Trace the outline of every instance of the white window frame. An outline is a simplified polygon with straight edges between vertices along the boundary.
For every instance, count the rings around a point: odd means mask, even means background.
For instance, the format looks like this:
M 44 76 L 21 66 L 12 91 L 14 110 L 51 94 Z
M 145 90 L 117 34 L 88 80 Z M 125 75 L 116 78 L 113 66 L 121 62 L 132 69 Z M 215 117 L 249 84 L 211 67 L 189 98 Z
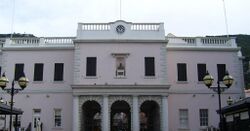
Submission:
M 179 109 L 179 127 L 182 129 L 188 129 L 189 127 L 189 118 L 187 117 L 189 117 L 188 113 L 188 109 Z
M 201 127 L 205 127 L 208 126 L 209 122 L 209 113 L 208 109 L 200 109 L 199 112 L 199 117 L 200 125 Z
M 54 127 L 59 128 L 63 127 L 62 126 L 62 109 L 57 108 L 55 109 L 54 110 Z M 59 118 L 58 118 L 60 122 L 60 125 L 57 125 L 57 121 L 56 123 L 57 119 L 57 111 L 59 111 Z

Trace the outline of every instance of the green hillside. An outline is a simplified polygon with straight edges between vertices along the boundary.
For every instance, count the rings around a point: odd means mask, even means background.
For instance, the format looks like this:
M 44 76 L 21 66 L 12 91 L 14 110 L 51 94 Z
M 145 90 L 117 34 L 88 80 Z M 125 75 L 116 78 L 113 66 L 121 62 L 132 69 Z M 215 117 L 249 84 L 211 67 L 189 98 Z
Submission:
M 250 71 L 249 67 L 250 55 L 250 35 L 229 35 L 232 37 L 236 37 L 236 41 L 239 47 L 240 45 L 243 56 L 245 56 L 245 60 L 244 58 L 243 62 L 244 75 L 245 81 L 245 86 L 246 84 L 245 88 L 248 89 L 250 89 Z

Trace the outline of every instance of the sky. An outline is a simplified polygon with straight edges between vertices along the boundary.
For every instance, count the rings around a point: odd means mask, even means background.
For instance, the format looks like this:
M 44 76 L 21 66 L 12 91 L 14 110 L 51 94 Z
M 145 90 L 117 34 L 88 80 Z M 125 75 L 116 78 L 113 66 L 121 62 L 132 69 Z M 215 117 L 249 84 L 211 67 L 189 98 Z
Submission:
M 130 22 L 140 22 L 144 23 L 159 22 L 164 22 L 164 25 L 166 34 L 171 33 L 177 36 L 195 36 L 218 35 L 227 35 L 227 29 L 229 34 L 250 34 L 250 0 L 224 0 L 226 9 L 227 23 L 228 27 L 226 28 L 224 11 L 223 0 L 0 0 L 0 34 L 5 34 L 13 32 L 18 33 L 34 34 L 35 36 L 42 37 L 61 37 L 76 36 L 77 22 L 86 23 L 100 23 L 113 22 L 120 19 Z

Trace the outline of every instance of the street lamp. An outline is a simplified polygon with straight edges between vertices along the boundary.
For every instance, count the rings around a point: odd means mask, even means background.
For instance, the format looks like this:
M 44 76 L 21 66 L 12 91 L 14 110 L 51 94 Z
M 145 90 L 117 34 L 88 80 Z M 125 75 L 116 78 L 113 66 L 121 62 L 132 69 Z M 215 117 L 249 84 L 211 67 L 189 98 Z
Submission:
M 230 88 L 230 87 L 233 83 L 234 80 L 232 76 L 228 74 L 228 73 L 226 70 L 225 76 L 223 78 L 223 82 L 225 86 L 226 87 L 222 87 L 221 88 L 219 79 L 218 77 L 217 86 L 212 86 L 214 79 L 209 73 L 208 70 L 204 78 L 203 79 L 205 85 L 210 89 L 211 89 L 218 94 L 219 106 L 219 111 L 220 121 L 219 128 L 220 126 L 220 131 L 223 131 L 223 126 L 224 126 L 222 118 L 223 118 L 222 114 L 221 113 L 221 93 L 225 91 L 226 89 Z
M 29 80 L 26 78 L 24 72 L 23 75 L 19 78 L 18 83 L 21 88 L 22 89 L 18 89 L 14 88 L 15 82 L 15 80 L 13 79 L 11 88 L 4 88 L 6 87 L 8 82 L 9 82 L 8 78 L 4 75 L 6 74 L 4 72 L 1 78 L 0 76 L 0 87 L 9 94 L 11 95 L 10 108 L 10 122 L 9 127 L 10 131 L 12 131 L 12 120 L 13 104 L 13 96 L 18 93 L 18 92 L 23 90 L 27 87 Z

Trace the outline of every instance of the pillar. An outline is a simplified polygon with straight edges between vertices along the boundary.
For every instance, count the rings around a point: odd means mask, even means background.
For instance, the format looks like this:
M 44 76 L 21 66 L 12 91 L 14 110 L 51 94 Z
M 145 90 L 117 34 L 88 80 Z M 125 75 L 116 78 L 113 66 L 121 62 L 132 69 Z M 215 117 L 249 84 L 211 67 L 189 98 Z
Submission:
M 132 122 L 134 123 L 132 124 L 133 126 L 132 130 L 135 131 L 139 131 L 140 130 L 139 127 L 140 129 L 139 115 L 138 100 L 138 96 L 133 96 L 133 115 L 132 113 L 133 117 L 132 116 L 133 120 Z
M 73 99 L 73 120 L 72 127 L 72 131 L 79 131 L 80 127 L 79 129 L 79 97 L 78 96 L 74 96 Z
M 109 111 L 108 100 L 108 96 L 103 96 L 103 100 L 102 115 L 102 131 L 109 131 L 109 112 L 108 109 Z
M 163 128 L 160 130 L 164 131 L 168 131 L 169 130 L 168 127 L 169 129 L 168 122 L 168 103 L 167 96 L 162 96 L 162 110 L 161 114 L 162 120 L 161 118 L 162 122 L 161 124 L 162 124 L 161 128 Z

